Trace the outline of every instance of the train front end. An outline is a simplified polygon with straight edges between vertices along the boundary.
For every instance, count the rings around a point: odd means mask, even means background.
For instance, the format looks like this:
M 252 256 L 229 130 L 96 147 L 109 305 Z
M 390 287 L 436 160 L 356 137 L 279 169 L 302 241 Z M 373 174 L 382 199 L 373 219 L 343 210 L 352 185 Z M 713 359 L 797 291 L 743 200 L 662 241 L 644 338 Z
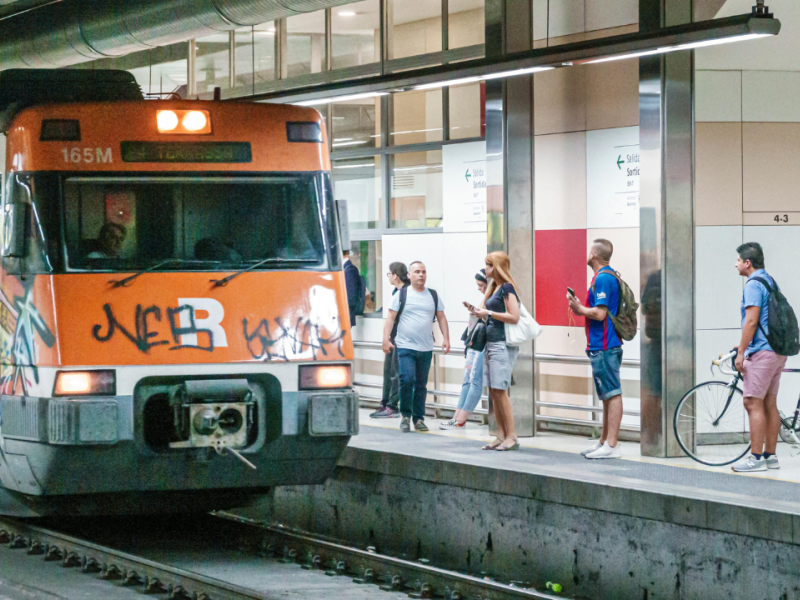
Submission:
M 323 124 L 316 110 L 240 103 L 135 100 L 122 102 L 73 102 L 31 106 L 17 113 L 6 129 L 6 171 L 3 199 L 2 268 L 0 272 L 0 408 L 0 513 L 18 515 L 194 512 L 243 505 L 275 486 L 323 483 L 358 427 L 357 397 L 352 387 L 352 349 L 338 229 Z

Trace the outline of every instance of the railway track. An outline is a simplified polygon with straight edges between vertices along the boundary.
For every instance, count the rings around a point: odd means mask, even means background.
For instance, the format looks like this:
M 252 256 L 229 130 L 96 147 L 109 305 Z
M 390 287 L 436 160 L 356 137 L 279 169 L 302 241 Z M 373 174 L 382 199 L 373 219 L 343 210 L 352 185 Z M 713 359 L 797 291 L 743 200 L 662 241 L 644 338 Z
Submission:
M 24 552 L 48 569 L 48 563 L 75 569 L 118 585 L 138 586 L 147 594 L 178 600 L 241 600 L 273 598 L 290 590 L 302 571 L 314 571 L 315 596 L 340 594 L 352 597 L 356 585 L 381 588 L 378 598 L 443 598 L 447 600 L 555 600 L 563 597 L 441 569 L 421 561 L 416 562 L 378 554 L 373 549 L 361 550 L 276 527 L 268 527 L 223 513 L 215 516 L 205 515 L 192 522 L 196 531 L 183 538 L 179 524 L 174 530 L 151 524 L 152 534 L 143 533 L 149 526 L 123 527 L 129 532 L 121 537 L 119 520 L 96 520 L 59 523 L 39 522 L 33 523 L 0 516 L 0 551 Z M 236 549 L 236 553 L 210 558 L 200 546 L 211 548 L 221 545 Z M 205 568 L 204 563 L 220 563 L 225 561 L 224 575 Z M 268 583 L 253 575 L 254 571 L 270 572 L 275 570 Z M 377 591 L 357 590 L 374 597 Z M 351 592 L 344 591 L 342 584 L 351 585 Z M 196 565 L 184 557 L 191 555 Z M 164 543 L 176 548 L 163 548 Z

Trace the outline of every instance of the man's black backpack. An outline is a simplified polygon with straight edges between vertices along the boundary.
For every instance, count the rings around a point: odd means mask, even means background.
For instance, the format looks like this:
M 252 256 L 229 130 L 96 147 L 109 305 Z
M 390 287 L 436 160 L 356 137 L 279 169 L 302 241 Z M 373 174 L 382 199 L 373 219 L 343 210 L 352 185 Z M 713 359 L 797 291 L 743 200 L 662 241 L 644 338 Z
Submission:
M 765 278 L 753 277 L 752 281 L 757 281 L 765 287 L 768 293 L 768 332 L 764 332 L 759 320 L 759 327 L 764 334 L 771 348 L 776 354 L 784 356 L 793 356 L 800 353 L 800 331 L 795 313 L 785 297 L 779 289 L 776 282 L 774 290 Z
M 366 282 L 364 277 L 359 272 L 357 283 L 357 289 L 354 314 L 358 316 L 362 316 L 364 315 L 366 300 Z
M 393 344 L 397 334 L 397 333 L 401 315 L 405 307 L 408 293 L 408 285 L 407 285 L 399 290 L 399 308 L 397 312 L 390 339 Z M 434 315 L 433 322 L 436 322 L 436 314 L 438 307 L 438 294 L 433 288 L 426 288 L 430 293 L 433 299 L 434 307 Z

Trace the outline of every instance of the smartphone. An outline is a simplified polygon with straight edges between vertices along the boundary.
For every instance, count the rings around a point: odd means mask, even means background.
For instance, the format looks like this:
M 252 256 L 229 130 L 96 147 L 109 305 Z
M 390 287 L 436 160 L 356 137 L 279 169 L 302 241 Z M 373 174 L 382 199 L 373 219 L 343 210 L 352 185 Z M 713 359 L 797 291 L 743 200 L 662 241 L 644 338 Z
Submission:
M 567 287 L 567 290 L 570 295 L 574 297 L 576 297 L 574 290 L 570 287 Z
M 467 309 L 471 311 L 474 310 L 474 306 L 465 301 L 464 300 L 463 304 Z

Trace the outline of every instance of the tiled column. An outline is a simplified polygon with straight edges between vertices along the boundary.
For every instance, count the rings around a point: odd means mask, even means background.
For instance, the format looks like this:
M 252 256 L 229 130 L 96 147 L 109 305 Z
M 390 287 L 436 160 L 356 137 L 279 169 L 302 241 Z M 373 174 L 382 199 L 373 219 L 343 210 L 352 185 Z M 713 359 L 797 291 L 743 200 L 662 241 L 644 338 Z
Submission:
M 511 260 L 511 267 L 523 305 L 534 314 L 533 149 L 533 76 L 522 76 L 503 80 L 491 80 L 486 83 L 487 208 L 489 224 L 487 245 L 489 250 L 506 250 Z M 485 0 L 486 26 L 486 57 L 495 57 L 532 48 L 532 0 Z M 521 347 L 514 372 L 515 383 L 510 392 L 517 434 L 521 436 L 535 436 L 534 374 L 533 344 L 528 342 Z
M 640 59 L 640 146 L 641 150 L 640 233 L 643 330 L 641 386 L 641 452 L 648 456 L 682 456 L 674 434 L 673 419 L 678 401 L 694 383 L 694 225 L 693 200 L 693 52 L 684 51 Z M 640 31 L 691 22 L 692 0 L 640 0 Z

